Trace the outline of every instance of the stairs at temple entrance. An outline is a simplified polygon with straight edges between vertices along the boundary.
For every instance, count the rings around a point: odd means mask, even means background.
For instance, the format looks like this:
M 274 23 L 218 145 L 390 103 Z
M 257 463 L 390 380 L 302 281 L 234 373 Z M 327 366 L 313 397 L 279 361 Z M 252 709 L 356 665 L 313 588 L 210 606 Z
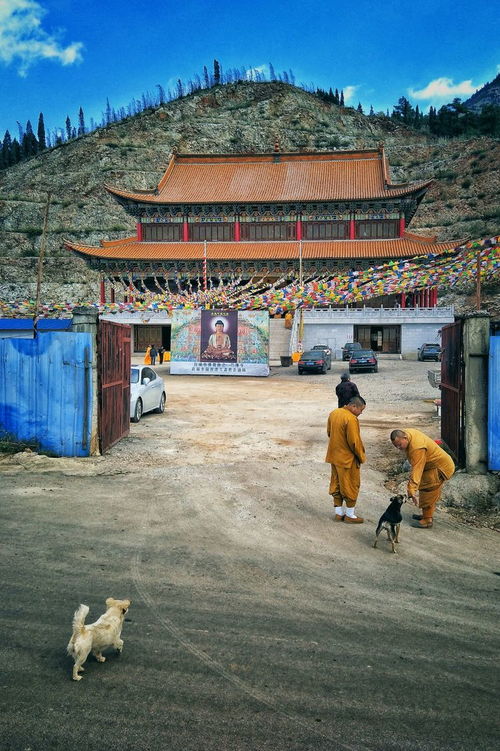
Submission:
M 281 365 L 280 357 L 283 355 L 287 356 L 290 355 L 290 347 L 291 329 L 285 328 L 285 323 L 284 318 L 270 318 L 269 323 L 269 362 L 270 366 Z

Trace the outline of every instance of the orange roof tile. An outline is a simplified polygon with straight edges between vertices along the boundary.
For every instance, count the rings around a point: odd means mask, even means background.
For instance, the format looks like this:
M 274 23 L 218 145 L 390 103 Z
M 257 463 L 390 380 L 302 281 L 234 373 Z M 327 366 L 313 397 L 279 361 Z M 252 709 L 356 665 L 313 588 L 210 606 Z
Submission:
M 167 204 L 218 203 L 316 202 L 342 200 L 389 199 L 409 194 L 427 186 L 433 181 L 429 180 L 407 184 L 393 185 L 387 180 L 388 171 L 383 149 L 366 151 L 292 154 L 244 155 L 174 155 L 156 190 L 152 191 L 129 191 L 106 185 L 106 189 L 115 196 L 143 203 Z
M 302 259 L 348 259 L 407 258 L 415 256 L 441 253 L 457 246 L 456 242 L 439 243 L 432 238 L 419 238 L 415 235 L 406 235 L 400 238 L 375 240 L 302 241 Z M 138 242 L 136 238 L 127 238 L 117 241 L 104 242 L 102 247 L 93 247 L 65 241 L 65 246 L 69 249 L 85 256 L 110 260 L 165 261 L 203 260 L 204 254 L 204 244 L 195 242 L 184 243 L 178 242 Z M 207 260 L 290 260 L 299 258 L 299 241 L 277 241 L 275 242 L 207 242 Z

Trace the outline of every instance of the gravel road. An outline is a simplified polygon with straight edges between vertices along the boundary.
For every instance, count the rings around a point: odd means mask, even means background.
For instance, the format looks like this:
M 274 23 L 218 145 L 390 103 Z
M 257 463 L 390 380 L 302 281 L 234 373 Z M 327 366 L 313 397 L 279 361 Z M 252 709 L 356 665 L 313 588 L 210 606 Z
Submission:
M 363 468 L 359 508 L 366 524 L 349 527 L 334 523 L 328 490 L 329 466 L 324 463 L 327 413 L 337 405 L 332 392 L 344 367 L 337 361 L 327 375 L 298 377 L 296 368 L 275 368 L 268 379 L 169 376 L 167 365 L 157 370 L 165 376 L 169 399 L 165 415 L 146 415 L 105 458 L 72 460 L 25 457 L 21 463 L 0 462 L 2 604 L 0 748 L 4 751 L 97 750 L 115 747 L 132 751 L 299 751 L 310 750 L 445 751 L 497 749 L 495 702 L 498 689 L 498 536 L 491 530 L 466 527 L 441 508 L 432 531 L 410 527 L 411 508 L 406 509 L 398 555 L 384 542 L 372 549 L 376 521 L 388 503 L 387 474 L 401 459 L 387 438 L 393 427 L 417 426 L 435 437 L 440 431 L 426 370 L 434 365 L 381 358 L 379 373 L 352 376 L 369 405 L 360 419 L 368 459 Z M 102 613 L 106 596 L 133 599 L 123 633 L 124 653 L 101 664 L 90 658 L 81 682 L 71 682 L 71 662 L 65 654 L 73 611 L 82 602 L 90 606 L 89 622 Z

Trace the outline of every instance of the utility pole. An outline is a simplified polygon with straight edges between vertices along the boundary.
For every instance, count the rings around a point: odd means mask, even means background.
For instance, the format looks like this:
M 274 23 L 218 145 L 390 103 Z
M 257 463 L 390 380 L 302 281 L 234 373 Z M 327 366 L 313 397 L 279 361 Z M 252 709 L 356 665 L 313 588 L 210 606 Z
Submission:
M 37 327 L 39 314 L 41 290 L 43 271 L 43 264 L 47 241 L 48 218 L 51 196 L 50 190 L 47 194 L 47 200 L 45 209 L 41 243 L 37 268 L 37 281 L 35 301 L 34 322 L 34 335 L 37 336 Z

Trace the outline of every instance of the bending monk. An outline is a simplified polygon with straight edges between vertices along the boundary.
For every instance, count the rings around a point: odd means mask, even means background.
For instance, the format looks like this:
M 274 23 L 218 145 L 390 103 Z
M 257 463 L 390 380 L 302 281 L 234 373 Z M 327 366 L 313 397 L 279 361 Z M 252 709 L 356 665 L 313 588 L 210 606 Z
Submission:
M 331 476 L 329 492 L 332 496 L 335 512 L 335 521 L 344 521 L 348 523 L 363 523 L 363 518 L 355 515 L 355 509 L 360 487 L 360 465 L 365 462 L 366 457 L 364 446 L 361 439 L 358 418 L 365 408 L 366 404 L 365 400 L 359 396 L 353 396 L 348 404 L 331 412 L 328 418 L 327 429 L 329 440 L 325 461 L 331 464 Z
M 452 458 L 432 439 L 417 429 L 407 429 L 403 430 L 393 430 L 390 435 L 393 445 L 406 453 L 407 458 L 411 465 L 411 470 L 407 490 L 407 494 L 414 503 L 420 507 L 422 514 L 413 516 L 417 521 L 417 526 L 421 528 L 432 528 L 435 507 L 440 498 L 443 484 L 453 475 L 455 468 Z

